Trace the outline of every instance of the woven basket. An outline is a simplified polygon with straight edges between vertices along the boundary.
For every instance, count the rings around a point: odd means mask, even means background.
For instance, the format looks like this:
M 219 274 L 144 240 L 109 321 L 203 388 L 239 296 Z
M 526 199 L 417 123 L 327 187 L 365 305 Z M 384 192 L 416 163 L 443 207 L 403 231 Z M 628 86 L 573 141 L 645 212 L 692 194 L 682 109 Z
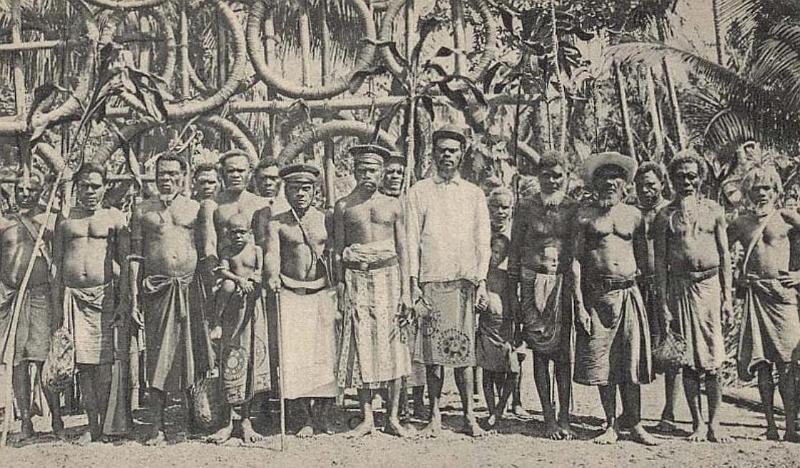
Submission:
M 75 355 L 73 338 L 71 332 L 65 327 L 61 327 L 51 336 L 49 351 L 43 366 L 42 373 L 42 381 L 44 386 L 48 389 L 57 394 L 62 392 L 72 385 L 75 368 Z
M 223 400 L 221 385 L 221 380 L 218 375 L 210 377 L 205 377 L 195 384 L 190 390 L 191 400 L 191 410 L 193 415 L 194 423 L 202 429 L 211 430 L 222 426 L 227 415 L 225 409 L 227 406 Z
M 685 339 L 679 334 L 668 330 L 664 337 L 652 352 L 654 367 L 657 373 L 662 373 L 667 370 L 672 369 L 676 369 L 688 364 L 687 347 Z

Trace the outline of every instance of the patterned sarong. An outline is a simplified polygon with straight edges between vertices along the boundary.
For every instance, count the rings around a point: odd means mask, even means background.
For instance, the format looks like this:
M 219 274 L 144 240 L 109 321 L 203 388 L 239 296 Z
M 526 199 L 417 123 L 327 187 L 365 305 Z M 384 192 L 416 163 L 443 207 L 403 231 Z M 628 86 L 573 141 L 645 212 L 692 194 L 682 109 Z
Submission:
M 743 322 L 741 328 L 737 360 L 739 377 L 744 380 L 751 380 L 755 375 L 755 368 L 762 363 L 787 363 L 800 360 L 800 315 L 798 315 L 797 290 L 783 287 L 777 279 L 749 279 L 746 284 L 746 292 L 743 308 Z
M 679 275 L 670 275 L 668 285 L 667 300 L 669 309 L 677 322 L 679 332 L 686 341 L 688 359 L 690 363 L 687 367 L 699 372 L 716 372 L 722 365 L 725 359 L 724 339 L 722 334 L 721 315 L 721 289 L 718 275 L 699 281 Z
M 114 288 L 112 283 L 92 287 L 80 288 L 64 287 L 64 313 L 73 316 L 76 364 L 86 364 L 95 365 L 111 363 L 114 359 L 113 324 L 114 314 Z
M 280 346 L 283 352 L 283 384 L 284 398 L 291 399 L 310 397 L 335 397 L 338 393 L 335 373 L 336 361 L 336 333 L 335 328 L 336 306 L 336 293 L 334 289 L 326 287 L 316 292 L 310 293 L 294 291 L 288 288 L 284 277 L 284 286 L 279 294 L 281 329 Z M 293 288 L 304 287 L 305 282 L 292 280 Z M 317 289 L 320 287 L 309 285 L 309 288 Z
M 570 361 L 571 315 L 565 295 L 564 278 L 562 274 L 554 274 L 539 273 L 523 267 L 521 273 L 520 287 L 522 318 L 522 332 L 525 341 L 534 352 L 546 354 L 558 361 Z
M 238 405 L 251 400 L 255 394 L 271 389 L 266 315 L 263 304 L 261 287 L 246 296 L 237 288 L 236 292 L 232 294 L 220 317 L 222 331 L 220 367 L 222 371 L 224 396 L 228 404 Z
M 591 335 L 587 335 L 582 328 L 578 327 L 576 339 L 574 382 L 586 385 L 606 385 L 626 383 L 643 384 L 651 382 L 653 378 L 650 336 L 647 317 L 638 287 L 632 286 L 624 289 L 617 289 L 605 292 L 584 288 L 584 302 L 591 319 Z
M 476 365 L 474 353 L 475 349 L 475 310 L 476 286 L 467 279 L 443 282 L 430 282 L 421 284 L 422 293 L 431 306 L 430 313 L 419 320 L 419 330 L 415 346 L 414 360 L 426 364 L 458 368 Z
M 337 380 L 339 388 L 379 388 L 412 372 L 408 347 L 403 341 L 397 319 L 401 304 L 400 292 L 401 281 L 399 264 L 395 263 L 381 268 L 358 270 L 345 268 L 344 279 L 345 289 L 342 307 L 344 313 L 337 370 Z M 361 263 L 365 266 L 379 262 L 384 262 L 396 259 L 394 243 L 392 239 L 363 245 L 355 244 L 344 249 L 343 262 Z
M 146 352 L 146 376 L 150 387 L 163 391 L 183 390 L 194 384 L 201 371 L 195 365 L 195 351 L 192 344 L 192 317 L 190 303 L 190 286 L 193 281 L 193 275 L 189 274 L 181 277 L 170 277 L 162 275 L 147 276 L 143 281 L 141 289 L 143 310 L 145 318 Z

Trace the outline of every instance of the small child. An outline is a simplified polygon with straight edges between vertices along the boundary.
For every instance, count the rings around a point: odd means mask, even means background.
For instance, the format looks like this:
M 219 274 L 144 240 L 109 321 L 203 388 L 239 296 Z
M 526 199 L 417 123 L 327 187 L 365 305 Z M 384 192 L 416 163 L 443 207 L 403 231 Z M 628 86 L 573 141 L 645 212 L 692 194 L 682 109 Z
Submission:
M 518 308 L 515 291 L 512 290 L 506 269 L 501 267 L 508 255 L 509 241 L 505 235 L 498 234 L 492 237 L 491 246 L 492 252 L 487 280 L 487 287 L 489 299 L 488 307 L 480 313 L 476 351 L 477 365 L 483 369 L 483 391 L 490 417 L 488 421 L 489 426 L 494 426 L 503 414 L 509 398 L 516 385 L 519 368 L 516 348 L 513 344 L 514 318 Z M 495 392 L 499 393 L 499 402 L 495 398 Z
M 264 363 L 259 366 L 256 349 L 259 344 L 254 340 L 264 326 L 260 295 L 261 291 L 263 256 L 262 249 L 254 243 L 249 222 L 242 215 L 238 214 L 231 217 L 226 227 L 226 234 L 230 243 L 221 252 L 221 262 L 214 272 L 222 279 L 216 294 L 215 313 L 219 324 L 212 330 L 211 337 L 220 340 L 220 363 L 224 399 L 227 404 L 238 409 L 241 423 L 241 438 L 247 443 L 262 441 L 262 436 L 254 431 L 250 418 L 250 403 L 254 394 L 265 389 L 263 383 L 268 379 L 269 371 L 263 369 Z M 228 424 L 210 437 L 210 441 L 219 444 L 224 443 L 233 436 L 233 411 L 231 411 Z M 261 336 L 264 343 L 266 337 Z

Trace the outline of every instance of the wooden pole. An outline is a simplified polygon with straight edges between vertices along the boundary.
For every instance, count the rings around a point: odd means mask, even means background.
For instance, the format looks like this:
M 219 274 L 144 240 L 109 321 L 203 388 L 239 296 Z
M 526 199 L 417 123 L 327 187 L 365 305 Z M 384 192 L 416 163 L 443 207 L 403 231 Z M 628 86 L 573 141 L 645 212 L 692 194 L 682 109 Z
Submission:
M 453 24 L 453 30 L 454 46 L 457 51 L 463 52 L 466 47 L 466 30 L 464 14 L 464 7 L 463 0 L 451 0 L 451 5 Z M 455 69 L 457 74 L 462 75 L 466 75 L 467 69 L 467 63 L 465 53 L 455 53 Z
M 647 99 L 647 111 L 650 115 L 652 130 L 655 143 L 655 150 L 652 159 L 658 161 L 662 159 L 665 151 L 663 130 L 661 125 L 661 121 L 658 108 L 654 77 L 652 69 L 649 66 L 644 69 L 645 76 Z
M 559 98 L 560 119 L 559 152 L 564 153 L 566 146 L 568 121 L 567 110 L 567 105 L 565 89 L 561 75 L 561 70 L 559 60 L 559 46 L 557 30 L 556 9 L 556 0 L 551 0 L 550 4 L 551 16 L 551 39 L 553 43 L 554 65 L 554 71 L 556 78 L 556 82 L 558 86 Z
M 723 65 L 724 58 L 723 53 L 722 30 L 719 8 L 719 0 L 712 0 L 712 7 L 713 21 L 715 36 L 715 45 L 717 61 L 718 64 Z
M 301 14 L 299 20 L 299 35 L 301 51 L 301 81 L 304 86 L 307 86 L 309 82 L 309 76 L 311 68 L 310 60 L 311 50 L 310 27 L 308 13 L 304 10 Z
M 327 139 L 324 143 L 324 175 L 326 204 L 327 208 L 333 208 L 336 200 L 335 185 L 335 147 L 333 139 Z M 330 71 L 330 34 L 327 22 L 327 14 L 325 6 L 320 6 L 321 10 L 322 23 L 321 40 L 321 81 L 324 87 L 327 82 L 327 78 Z
M 186 11 L 186 4 L 185 0 L 182 4 L 180 12 L 180 21 L 179 28 L 180 40 L 179 44 L 180 60 L 181 93 L 182 97 L 187 98 L 190 93 L 190 80 L 189 69 L 190 65 L 189 61 L 188 40 L 188 17 Z
M 626 142 L 628 156 L 636 158 L 635 143 L 633 132 L 630 121 L 630 114 L 627 102 L 627 95 L 625 87 L 625 78 L 618 63 L 614 62 L 613 67 L 617 90 L 617 96 L 619 101 L 623 126 Z
M 277 66 L 277 62 L 274 55 L 275 33 L 273 16 L 270 12 L 264 21 L 264 40 L 265 60 L 268 65 L 273 66 Z M 270 152 L 273 157 L 277 157 L 280 152 L 280 146 L 277 133 L 278 129 L 277 120 L 277 115 L 271 112 L 268 116 L 268 121 Z M 274 101 L 277 96 L 276 92 L 272 89 L 268 87 L 267 94 L 268 99 Z

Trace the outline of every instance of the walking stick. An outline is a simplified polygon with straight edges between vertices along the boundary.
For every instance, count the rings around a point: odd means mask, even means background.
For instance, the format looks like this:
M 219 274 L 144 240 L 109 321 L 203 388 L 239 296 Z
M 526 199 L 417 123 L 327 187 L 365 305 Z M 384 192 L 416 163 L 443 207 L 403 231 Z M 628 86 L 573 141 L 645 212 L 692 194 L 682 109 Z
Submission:
M 276 289 L 275 294 L 276 317 L 277 325 L 277 337 L 278 359 L 278 386 L 279 396 L 280 418 L 280 431 L 281 451 L 284 451 L 285 447 L 285 405 L 283 383 L 284 385 L 283 368 L 282 328 L 282 325 L 280 299 L 280 291 Z

